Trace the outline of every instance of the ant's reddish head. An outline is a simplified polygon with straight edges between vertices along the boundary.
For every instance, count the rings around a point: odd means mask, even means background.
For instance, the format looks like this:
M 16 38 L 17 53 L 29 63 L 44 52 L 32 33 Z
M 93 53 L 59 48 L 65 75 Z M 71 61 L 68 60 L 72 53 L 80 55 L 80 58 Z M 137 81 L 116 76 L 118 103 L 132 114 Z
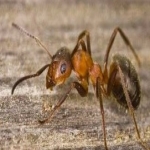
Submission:
M 69 50 L 65 47 L 61 47 L 63 48 L 60 48 L 52 58 L 52 61 L 49 67 L 48 72 L 46 78 L 46 87 L 51 89 L 52 90 L 55 85 L 58 85 L 64 83 L 66 79 L 70 76 L 72 69 L 71 56 Z

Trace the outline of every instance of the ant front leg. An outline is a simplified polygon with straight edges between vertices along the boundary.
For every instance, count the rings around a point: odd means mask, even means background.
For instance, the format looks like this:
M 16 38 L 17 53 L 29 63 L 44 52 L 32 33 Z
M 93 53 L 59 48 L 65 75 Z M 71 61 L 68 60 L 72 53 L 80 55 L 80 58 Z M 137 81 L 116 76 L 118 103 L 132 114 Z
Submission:
M 73 82 L 71 85 L 71 87 L 69 89 L 64 95 L 57 103 L 52 109 L 52 110 L 49 115 L 48 118 L 47 118 L 43 120 L 39 120 L 39 123 L 42 124 L 43 124 L 50 121 L 52 119 L 53 115 L 54 114 L 56 110 L 58 110 L 63 103 L 69 95 L 72 89 L 75 88 L 76 88 L 76 89 L 78 92 L 82 97 L 86 96 L 88 91 L 82 86 L 83 85 L 77 82 Z

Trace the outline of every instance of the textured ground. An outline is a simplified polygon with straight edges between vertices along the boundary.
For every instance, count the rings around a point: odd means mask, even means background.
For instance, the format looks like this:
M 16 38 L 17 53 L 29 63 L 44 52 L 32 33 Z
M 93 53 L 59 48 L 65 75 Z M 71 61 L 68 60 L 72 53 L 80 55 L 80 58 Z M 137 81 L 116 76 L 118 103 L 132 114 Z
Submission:
M 39 149 L 104 149 L 103 143 L 101 119 L 99 112 L 99 105 L 95 97 L 92 86 L 89 87 L 89 92 L 88 97 L 84 98 L 80 97 L 74 89 L 57 114 L 50 123 L 41 126 L 37 123 L 38 118 L 43 118 L 42 109 L 43 104 L 50 103 L 55 104 L 69 86 L 70 81 L 76 80 L 74 75 L 62 86 L 55 88 L 53 92 L 49 92 L 45 87 L 45 79 L 46 73 L 44 72 L 40 77 L 26 81 L 18 86 L 13 96 L 11 94 L 11 89 L 16 80 L 25 75 L 34 73 L 41 67 L 50 61 L 48 55 L 36 44 L 34 40 L 21 33 L 10 25 L 14 22 L 25 28 L 33 34 L 39 37 L 48 48 L 51 54 L 54 54 L 60 47 L 65 45 L 72 50 L 76 42 L 78 34 L 85 29 L 89 30 L 91 34 L 91 43 L 93 59 L 103 65 L 103 59 L 108 42 L 113 30 L 116 26 L 120 26 L 128 36 L 140 57 L 142 64 L 141 68 L 138 67 L 130 51 L 128 51 L 120 36 L 117 36 L 111 55 L 117 52 L 127 55 L 132 60 L 138 71 L 140 79 L 142 91 L 142 95 L 140 107 L 136 112 L 136 116 L 142 138 L 150 145 L 150 104 L 149 100 L 150 86 L 150 34 L 150 2 L 147 0 L 129 0 L 119 1 L 115 0 L 111 1 L 107 0 L 94 1 L 90 0 L 85 1 L 71 0 L 62 1 L 60 0 L 42 1 L 38 0 L 28 1 L 30 0 L 0 0 L 0 149 L 24 149 L 22 150 Z M 104 99 L 105 116 L 106 120 L 107 138 L 109 149 L 114 150 L 141 150 L 142 148 L 137 141 L 133 123 L 130 116 L 123 110 L 119 108 L 117 103 Z

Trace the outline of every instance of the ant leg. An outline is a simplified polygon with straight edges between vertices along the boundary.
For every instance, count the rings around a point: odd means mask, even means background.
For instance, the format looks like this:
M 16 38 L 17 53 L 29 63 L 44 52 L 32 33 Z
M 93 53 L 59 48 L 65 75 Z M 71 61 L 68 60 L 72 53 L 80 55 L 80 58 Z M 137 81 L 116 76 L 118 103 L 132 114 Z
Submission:
M 71 56 L 72 58 L 78 49 L 81 44 L 82 50 L 87 51 L 87 50 L 84 40 L 81 39 L 76 45 L 72 53 L 71 52 Z
M 88 91 L 85 89 L 84 88 L 81 84 L 77 82 L 73 82 L 71 85 L 71 87 L 69 89 L 64 95 L 57 103 L 53 108 L 48 117 L 49 118 L 47 118 L 43 120 L 39 120 L 39 123 L 42 124 L 43 124 L 50 121 L 52 118 L 55 111 L 59 109 L 62 104 L 66 99 L 69 95 L 69 94 L 73 88 L 77 88 L 76 89 L 78 92 L 82 97 L 86 96 Z
M 96 81 L 96 96 L 99 101 L 100 105 L 100 109 L 102 118 L 103 132 L 104 144 L 106 150 L 108 150 L 106 136 L 105 120 L 104 113 L 103 103 L 102 96 L 101 86 L 99 85 L 101 85 L 100 80 L 99 76 Z
M 85 31 L 82 31 L 78 37 L 78 42 L 82 39 L 83 39 L 84 36 L 86 36 L 87 50 L 90 55 L 91 55 L 91 50 L 90 39 L 90 35 L 88 31 L 87 30 L 83 30 Z
M 48 67 L 49 67 L 50 64 L 48 64 L 44 66 L 34 74 L 30 75 L 28 75 L 19 79 L 20 80 L 16 81 L 12 88 L 11 94 L 13 94 L 15 89 L 18 84 L 27 79 L 38 76 Z
M 78 37 L 77 43 L 72 53 L 72 57 L 73 55 L 78 49 L 80 45 L 80 43 L 83 49 L 84 50 L 88 52 L 91 57 L 91 50 L 90 39 L 90 35 L 88 31 L 86 30 L 85 30 L 81 32 Z M 87 49 L 84 41 L 83 39 L 85 35 L 86 39 Z
M 143 147 L 147 150 L 149 150 L 148 146 L 146 144 L 141 138 L 139 130 L 137 124 L 134 112 L 134 108 L 133 107 L 128 93 L 124 79 L 124 76 L 122 71 L 119 65 L 116 66 L 118 66 L 119 74 L 120 76 L 123 89 L 126 99 L 128 107 L 129 110 L 132 116 L 134 122 L 135 128 L 137 135 L 137 136 L 139 140 L 139 141 Z
M 129 47 L 137 61 L 137 62 L 140 67 L 140 60 L 138 56 L 130 42 L 128 38 L 125 34 L 121 28 L 117 27 L 118 28 L 115 28 L 113 32 L 109 41 L 109 42 L 106 52 L 104 59 L 104 74 L 107 74 L 107 67 L 109 54 L 113 44 L 116 36 L 118 32 L 119 32 L 123 40 L 128 47 Z

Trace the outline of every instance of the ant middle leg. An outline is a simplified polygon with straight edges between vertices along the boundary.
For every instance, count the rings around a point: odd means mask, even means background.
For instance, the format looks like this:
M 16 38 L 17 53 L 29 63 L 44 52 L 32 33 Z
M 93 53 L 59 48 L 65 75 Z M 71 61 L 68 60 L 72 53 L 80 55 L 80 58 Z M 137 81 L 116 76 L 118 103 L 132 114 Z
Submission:
M 82 39 L 83 39 L 84 36 L 86 36 L 86 40 L 87 48 L 88 53 L 91 55 L 91 49 L 90 38 L 90 34 L 87 30 L 83 30 L 85 31 L 82 31 L 78 37 L 78 42 Z
M 103 105 L 102 92 L 100 80 L 99 76 L 96 81 L 96 96 L 99 101 L 100 106 L 100 110 L 102 118 L 103 135 L 104 141 L 105 150 L 108 150 L 107 143 L 106 134 L 106 130 L 105 125 L 106 127 L 105 122 L 105 118 Z
M 81 32 L 78 37 L 77 43 L 72 53 L 72 57 L 74 54 L 78 49 L 81 44 L 82 50 L 83 50 L 88 52 L 91 57 L 91 48 L 90 39 L 90 35 L 88 31 L 86 30 L 85 30 Z M 86 44 L 85 41 L 83 39 L 85 36 L 86 38 Z

